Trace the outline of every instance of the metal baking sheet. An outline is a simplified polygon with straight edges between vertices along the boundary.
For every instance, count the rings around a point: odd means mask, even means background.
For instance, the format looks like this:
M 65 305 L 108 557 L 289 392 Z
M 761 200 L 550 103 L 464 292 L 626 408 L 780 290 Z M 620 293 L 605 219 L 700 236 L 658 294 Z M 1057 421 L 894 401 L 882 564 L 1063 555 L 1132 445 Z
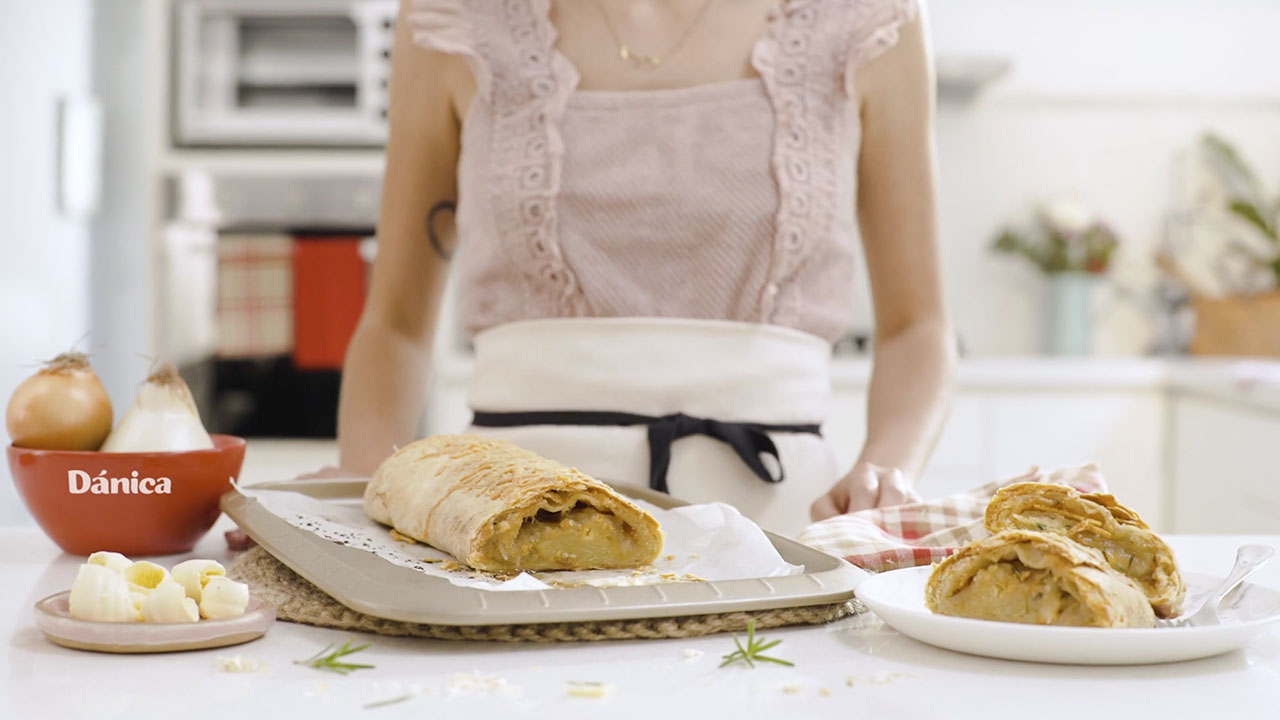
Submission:
M 235 489 L 221 497 L 221 508 L 254 540 L 291 569 L 347 607 L 368 615 L 406 622 L 448 625 L 482 625 L 571 622 L 669 617 L 826 604 L 849 600 L 862 574 L 850 564 L 774 533 L 765 532 L 781 556 L 789 563 L 803 566 L 803 573 L 789 576 L 721 581 L 685 582 L 606 588 L 584 587 L 519 591 L 490 591 L 463 587 L 392 564 L 371 553 L 336 543 L 293 527 Z M 253 489 L 289 490 L 324 500 L 357 501 L 362 497 L 366 480 L 292 480 L 254 485 Z M 620 492 L 666 509 L 687 504 L 648 489 L 614 486 Z

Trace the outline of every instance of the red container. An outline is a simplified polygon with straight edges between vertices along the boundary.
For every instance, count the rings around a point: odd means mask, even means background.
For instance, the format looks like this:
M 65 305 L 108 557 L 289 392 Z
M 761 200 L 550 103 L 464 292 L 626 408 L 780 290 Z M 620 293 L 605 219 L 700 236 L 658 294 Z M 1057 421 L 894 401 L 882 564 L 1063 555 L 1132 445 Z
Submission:
M 67 553 L 83 556 L 99 550 L 142 556 L 188 552 L 220 516 L 219 498 L 231 488 L 230 480 L 240 472 L 246 444 L 243 438 L 226 435 L 212 435 L 213 449 L 176 452 L 116 453 L 43 450 L 8 446 L 8 463 L 16 486 L 27 507 L 45 533 Z
M 365 265 L 359 253 L 360 237 L 328 238 L 305 237 L 294 240 L 293 267 L 293 317 L 294 337 L 292 357 L 295 367 L 304 370 L 336 370 L 342 367 L 347 347 L 360 317 L 365 295 Z

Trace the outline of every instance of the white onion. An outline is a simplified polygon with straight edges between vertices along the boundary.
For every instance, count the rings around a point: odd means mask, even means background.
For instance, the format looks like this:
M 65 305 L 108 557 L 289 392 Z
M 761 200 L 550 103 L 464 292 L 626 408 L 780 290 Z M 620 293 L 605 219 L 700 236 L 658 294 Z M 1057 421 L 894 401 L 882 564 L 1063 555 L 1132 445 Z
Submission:
M 191 391 L 171 363 L 164 363 L 141 385 L 136 400 L 103 444 L 101 450 L 105 452 L 145 452 L 198 450 L 213 448 L 213 442 L 201 422 Z

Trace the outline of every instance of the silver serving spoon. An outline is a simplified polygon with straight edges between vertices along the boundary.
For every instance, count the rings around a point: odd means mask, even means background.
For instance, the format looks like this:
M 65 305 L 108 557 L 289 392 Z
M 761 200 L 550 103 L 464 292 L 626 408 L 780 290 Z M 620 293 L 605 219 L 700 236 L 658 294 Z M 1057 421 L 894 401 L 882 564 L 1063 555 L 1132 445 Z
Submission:
M 1248 577 L 1265 564 L 1276 553 L 1272 547 L 1258 544 L 1247 544 L 1238 549 L 1235 563 L 1231 571 L 1218 588 L 1204 600 L 1200 607 L 1193 612 L 1168 620 L 1158 620 L 1157 625 L 1161 627 L 1201 626 L 1222 624 L 1217 611 L 1222 601 Z

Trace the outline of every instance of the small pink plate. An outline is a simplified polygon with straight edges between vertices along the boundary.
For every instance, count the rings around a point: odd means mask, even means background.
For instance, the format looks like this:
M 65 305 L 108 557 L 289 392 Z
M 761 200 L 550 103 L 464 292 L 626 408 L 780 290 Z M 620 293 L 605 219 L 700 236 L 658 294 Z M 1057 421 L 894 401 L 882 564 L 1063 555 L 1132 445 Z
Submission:
M 216 648 L 244 643 L 263 636 L 275 621 L 275 611 L 263 599 L 251 595 L 245 614 L 238 617 L 216 620 L 203 620 L 193 623 L 121 623 L 74 620 L 69 613 L 69 590 L 39 600 L 35 605 L 37 625 L 50 641 L 64 647 L 110 653 L 154 653 Z

